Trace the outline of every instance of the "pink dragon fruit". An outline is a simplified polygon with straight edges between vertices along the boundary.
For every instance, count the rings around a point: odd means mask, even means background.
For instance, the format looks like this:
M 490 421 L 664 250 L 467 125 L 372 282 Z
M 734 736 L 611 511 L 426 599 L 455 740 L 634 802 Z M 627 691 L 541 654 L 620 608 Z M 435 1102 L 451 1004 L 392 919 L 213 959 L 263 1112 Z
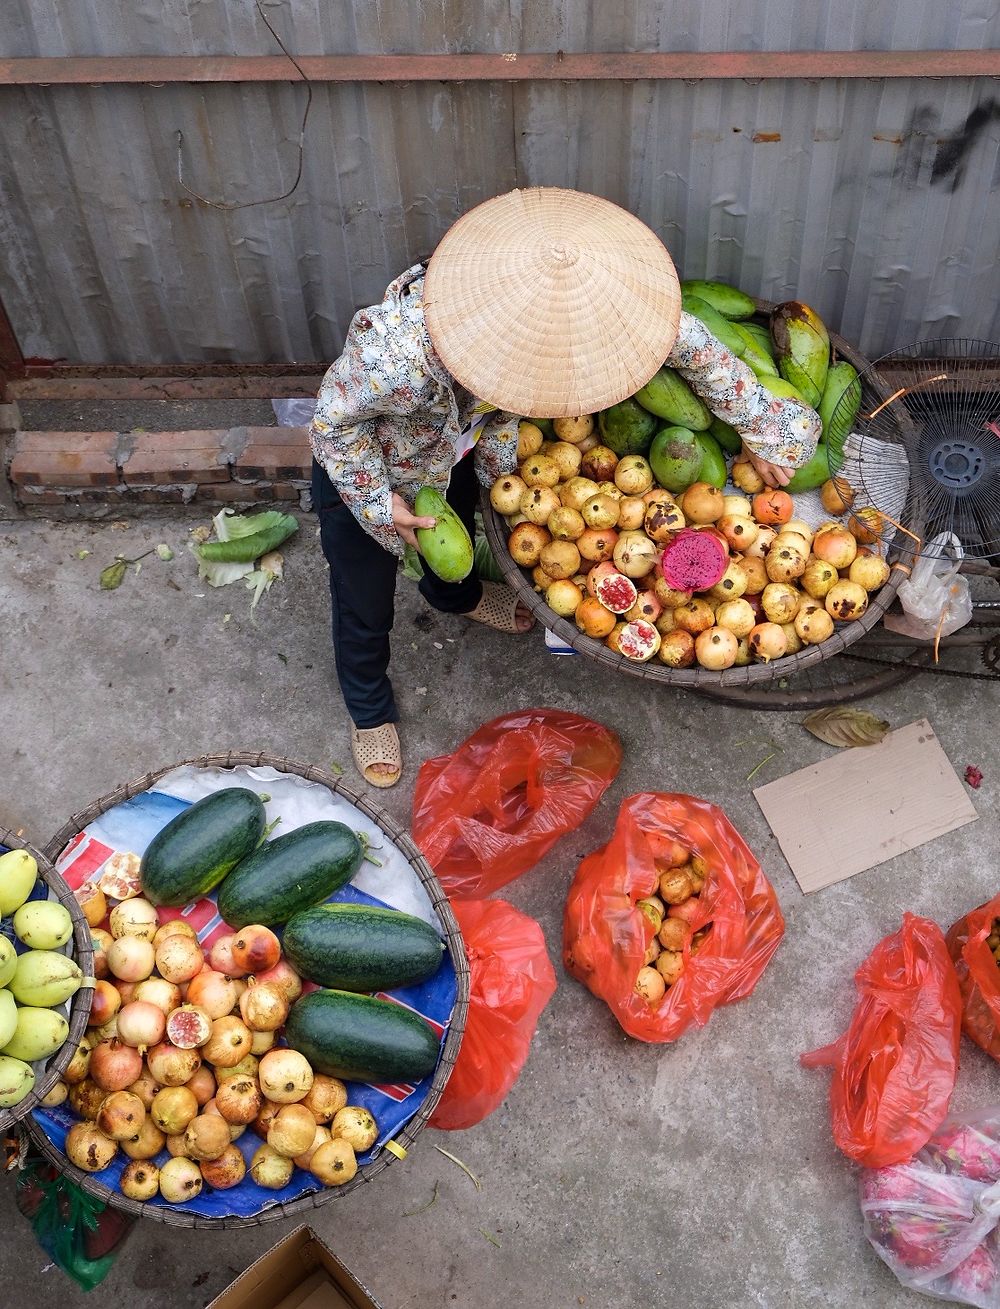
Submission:
M 664 547 L 661 558 L 660 567 L 664 579 L 670 587 L 682 591 L 705 591 L 715 585 L 723 575 L 728 563 L 728 552 L 721 539 L 713 532 L 687 528 L 677 533 Z
M 980 1245 L 944 1281 L 943 1289 L 950 1295 L 963 1297 L 966 1303 L 977 1305 L 996 1303 L 993 1297 L 997 1293 L 1000 1274 L 993 1256 L 984 1245 Z
M 938 1131 L 925 1148 L 923 1154 L 932 1166 L 936 1165 L 951 1173 L 956 1173 L 975 1180 L 992 1183 L 1000 1179 L 1000 1143 L 974 1125 L 957 1123 L 949 1125 Z

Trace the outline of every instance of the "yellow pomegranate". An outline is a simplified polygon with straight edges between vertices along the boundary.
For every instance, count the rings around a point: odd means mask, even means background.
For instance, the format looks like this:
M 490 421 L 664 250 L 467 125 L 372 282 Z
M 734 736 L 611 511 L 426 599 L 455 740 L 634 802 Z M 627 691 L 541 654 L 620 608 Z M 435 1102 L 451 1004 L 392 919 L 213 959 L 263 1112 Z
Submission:
M 616 467 L 619 461 L 619 456 L 607 446 L 599 444 L 587 451 L 583 458 L 581 467 L 584 476 L 593 480 L 599 484 L 603 482 L 613 480 Z
M 626 576 L 633 579 L 645 577 L 652 571 L 659 554 L 655 543 L 642 532 L 621 533 L 614 549 L 613 558 L 618 569 Z
M 801 601 L 801 593 L 788 583 L 772 582 L 764 590 L 761 596 L 761 603 L 767 620 L 771 623 L 781 625 L 792 621 L 799 609 Z
M 549 516 L 546 522 L 547 529 L 555 540 L 575 541 L 582 535 L 586 526 L 584 519 L 578 511 L 559 505 Z
M 490 491 L 490 502 L 495 511 L 504 515 L 510 515 L 518 512 L 521 498 L 526 489 L 526 485 L 521 478 L 515 475 L 508 475 L 497 479 Z
M 561 481 L 559 467 L 553 459 L 546 455 L 540 453 L 531 456 L 520 465 L 520 473 L 527 486 L 532 487 L 537 486 L 554 487 Z
M 810 597 L 817 599 L 823 599 L 830 589 L 839 578 L 838 572 L 831 564 L 819 559 L 813 559 L 806 567 L 802 575 L 801 582 L 802 587 Z
M 830 637 L 834 631 L 834 623 L 832 617 L 822 608 L 817 605 L 809 608 L 803 607 L 796 616 L 794 623 L 795 631 L 803 643 L 809 645 L 818 644 Z
M 736 561 L 746 577 L 747 584 L 743 595 L 760 595 L 769 581 L 766 569 L 765 560 L 749 554 L 745 554 Z
M 759 525 L 757 537 L 744 551 L 744 555 L 758 558 L 763 560 L 766 556 L 777 536 L 777 532 L 775 528 L 768 525 Z
M 628 455 L 618 461 L 614 473 L 614 482 L 623 495 L 640 496 L 651 488 L 653 483 L 652 469 L 646 459 L 640 455 Z
M 513 529 L 508 540 L 508 551 L 511 556 L 521 567 L 532 568 L 539 563 L 542 548 L 551 541 L 551 536 L 545 528 L 529 521 L 521 524 Z
M 613 528 L 618 525 L 620 517 L 620 502 L 612 497 L 599 493 L 587 501 L 580 512 L 587 528 L 600 529 Z
M 859 556 L 851 564 L 849 572 L 849 580 L 860 585 L 869 593 L 878 590 L 888 579 L 890 575 L 889 565 L 880 557 L 873 555 Z
M 649 538 L 659 543 L 664 543 L 670 539 L 685 526 L 685 518 L 679 507 L 669 497 L 665 500 L 658 500 L 647 504 L 644 522 L 644 529 Z
M 676 628 L 695 636 L 715 625 L 715 613 L 713 608 L 705 598 L 697 597 L 673 610 Z
M 787 645 L 786 637 L 782 627 L 772 622 L 756 624 L 747 638 L 752 656 L 757 660 L 764 663 L 780 658 L 785 654 Z
M 602 639 L 611 633 L 617 622 L 616 616 L 609 611 L 593 596 L 585 596 L 575 612 L 574 617 L 577 627 L 587 635 L 595 639 Z
M 572 508 L 580 512 L 587 501 L 598 494 L 599 488 L 597 483 L 589 478 L 579 476 L 570 479 L 560 487 L 559 494 L 562 504 L 567 507 Z
M 859 544 L 870 545 L 879 540 L 885 529 L 885 521 L 877 509 L 871 508 L 863 508 L 850 515 L 848 522 L 848 529 Z
M 795 628 L 794 623 L 791 622 L 780 625 L 786 637 L 786 655 L 793 655 L 801 651 L 803 647 L 803 643 Z
M 738 650 L 738 639 L 729 629 L 719 626 L 713 626 L 700 633 L 695 642 L 696 661 L 703 667 L 710 670 L 722 670 L 730 667 L 734 664 Z
M 841 525 L 820 528 L 813 540 L 812 549 L 816 557 L 830 564 L 839 570 L 848 568 L 857 555 L 857 542 L 852 534 Z
M 839 516 L 852 507 L 855 497 L 855 492 L 847 481 L 841 477 L 836 477 L 825 482 L 820 490 L 820 497 L 823 507 L 828 513 Z
M 580 472 L 582 455 L 578 447 L 566 442 L 560 441 L 555 443 L 547 453 L 559 469 L 560 481 L 566 481 Z
M 526 420 L 520 422 L 518 428 L 517 460 L 521 462 L 538 453 L 544 442 L 544 433 L 532 423 Z
M 528 487 L 522 495 L 519 505 L 519 510 L 529 522 L 544 526 L 554 510 L 560 507 L 560 498 L 554 489 L 542 486 Z
M 825 609 L 835 619 L 841 621 L 851 621 L 861 617 L 867 608 L 868 602 L 868 594 L 862 586 L 850 580 L 839 580 L 825 596 Z
M 710 589 L 709 594 L 712 598 L 722 601 L 737 599 L 744 595 L 747 589 L 748 580 L 747 573 L 737 560 L 731 560 L 719 581 Z
M 723 515 L 723 493 L 716 487 L 704 482 L 695 482 L 684 491 L 680 501 L 680 507 L 687 521 L 694 524 L 703 525 L 717 522 Z
M 576 444 L 593 434 L 594 426 L 593 418 L 590 414 L 581 416 L 557 418 L 553 422 L 553 428 L 557 437 L 564 441 Z
M 746 496 L 730 495 L 724 495 L 723 500 L 724 515 L 729 516 L 752 518 L 752 503 Z
M 716 612 L 715 619 L 716 625 L 730 631 L 738 640 L 747 637 L 756 623 L 756 618 L 753 607 L 745 600 L 740 598 L 729 600 L 720 605 Z
M 553 540 L 542 547 L 539 558 L 539 564 L 544 573 L 550 578 L 559 580 L 571 578 L 578 570 L 581 560 L 579 551 L 573 542 L 565 540 Z
M 619 534 L 612 528 L 600 530 L 587 528 L 576 540 L 576 545 L 583 559 L 592 562 L 600 562 L 611 559 L 618 540 Z
M 758 526 L 749 515 L 745 516 L 725 514 L 718 520 L 717 526 L 723 534 L 732 550 L 741 553 L 755 541 L 759 530 Z
M 630 496 L 623 496 L 618 502 L 618 511 L 617 526 L 622 530 L 637 530 L 643 527 L 647 506 L 642 497 Z
M 764 488 L 763 478 L 744 456 L 739 456 L 734 460 L 731 470 L 730 478 L 734 486 L 749 495 L 759 494 Z
M 777 541 L 768 553 L 765 560 L 765 569 L 772 582 L 790 583 L 803 575 L 807 566 L 807 555 L 796 547 L 780 546 Z
M 695 641 L 690 632 L 677 628 L 663 636 L 658 653 L 659 660 L 669 667 L 678 668 L 686 668 L 692 666 L 695 661 Z
M 558 579 L 551 582 L 545 592 L 546 603 L 560 618 L 572 618 L 583 599 L 582 591 L 571 581 L 567 579 Z

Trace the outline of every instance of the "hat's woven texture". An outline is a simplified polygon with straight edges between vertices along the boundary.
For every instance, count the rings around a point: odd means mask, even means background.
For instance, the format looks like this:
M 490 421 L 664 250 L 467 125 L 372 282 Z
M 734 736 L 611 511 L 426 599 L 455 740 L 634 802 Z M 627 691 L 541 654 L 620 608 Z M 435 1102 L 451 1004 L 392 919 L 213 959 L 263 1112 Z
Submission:
M 658 237 L 635 216 L 600 197 L 557 187 L 513 191 L 483 203 L 462 216 L 447 233 L 428 264 L 424 292 L 426 322 L 432 342 L 447 370 L 474 395 L 507 411 L 530 417 L 561 417 L 592 413 L 621 401 L 645 384 L 664 362 L 676 338 L 681 302 L 678 279 L 669 254 Z

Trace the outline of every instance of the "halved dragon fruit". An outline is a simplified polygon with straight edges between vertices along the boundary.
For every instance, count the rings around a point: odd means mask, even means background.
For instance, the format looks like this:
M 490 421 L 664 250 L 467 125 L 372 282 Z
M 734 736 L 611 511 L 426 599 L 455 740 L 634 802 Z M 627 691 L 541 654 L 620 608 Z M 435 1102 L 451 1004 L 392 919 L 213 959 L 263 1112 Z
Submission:
M 624 614 L 635 605 L 638 595 L 637 589 L 630 579 L 618 572 L 610 572 L 595 583 L 595 595 L 602 605 L 611 612 L 617 614 Z
M 720 580 L 728 564 L 728 549 L 714 533 L 687 528 L 678 533 L 664 547 L 661 558 L 661 569 L 663 577 L 668 585 L 678 590 L 697 591 L 708 590 Z
M 621 654 L 634 661 L 644 662 L 650 659 L 659 649 L 661 635 L 653 625 L 640 618 L 626 624 L 619 634 L 617 640 L 617 647 Z

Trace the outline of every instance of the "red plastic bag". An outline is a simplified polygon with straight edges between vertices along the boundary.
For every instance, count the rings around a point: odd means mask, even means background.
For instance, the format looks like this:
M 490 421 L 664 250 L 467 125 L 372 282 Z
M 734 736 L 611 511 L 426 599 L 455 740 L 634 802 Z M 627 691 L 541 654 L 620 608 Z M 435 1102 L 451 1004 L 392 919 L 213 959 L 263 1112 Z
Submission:
M 785 923 L 774 891 L 748 847 L 718 807 L 688 795 L 645 793 L 632 796 L 622 803 L 611 841 L 581 862 L 567 898 L 564 921 L 564 963 L 569 972 L 609 1005 L 623 1029 L 637 1039 L 652 1042 L 672 1042 L 692 1026 L 703 1026 L 717 1007 L 749 996 L 782 938 Z M 636 978 L 655 931 L 635 902 L 654 893 L 676 843 L 707 861 L 706 877 L 691 924 L 692 932 L 712 924 L 697 954 L 684 945 L 685 970 L 657 1006 L 651 1005 L 635 991 Z
M 962 1028 L 968 1036 L 995 1059 L 1000 1059 L 1000 968 L 986 941 L 992 933 L 994 919 L 1000 917 L 1000 894 L 961 918 L 950 928 L 946 940 L 955 968 L 963 1003 Z
M 958 981 L 940 928 L 934 922 L 906 913 L 900 930 L 879 942 L 854 975 L 859 995 L 848 1030 L 833 1044 L 800 1056 L 803 1067 L 833 1066 L 834 1072 L 830 1093 L 832 1130 L 836 1144 L 850 1158 L 872 1169 L 905 1162 L 923 1147 L 945 1118 L 957 1076 L 961 1010 Z
M 527 1058 L 539 1017 L 556 988 L 556 978 L 539 924 L 503 900 L 457 901 L 453 907 L 462 931 L 470 967 L 470 997 L 466 1025 L 457 1060 L 444 1091 L 428 1122 L 433 1127 L 449 1130 L 467 1128 L 483 1120 L 501 1104 L 516 1081 Z
M 606 727 L 576 714 L 548 709 L 534 709 L 499 717 L 477 729 L 453 754 L 430 759 L 421 766 L 415 787 L 412 834 L 449 895 L 468 898 L 493 892 L 532 867 L 565 834 L 575 829 L 590 813 L 619 771 L 622 753 L 618 737 Z

